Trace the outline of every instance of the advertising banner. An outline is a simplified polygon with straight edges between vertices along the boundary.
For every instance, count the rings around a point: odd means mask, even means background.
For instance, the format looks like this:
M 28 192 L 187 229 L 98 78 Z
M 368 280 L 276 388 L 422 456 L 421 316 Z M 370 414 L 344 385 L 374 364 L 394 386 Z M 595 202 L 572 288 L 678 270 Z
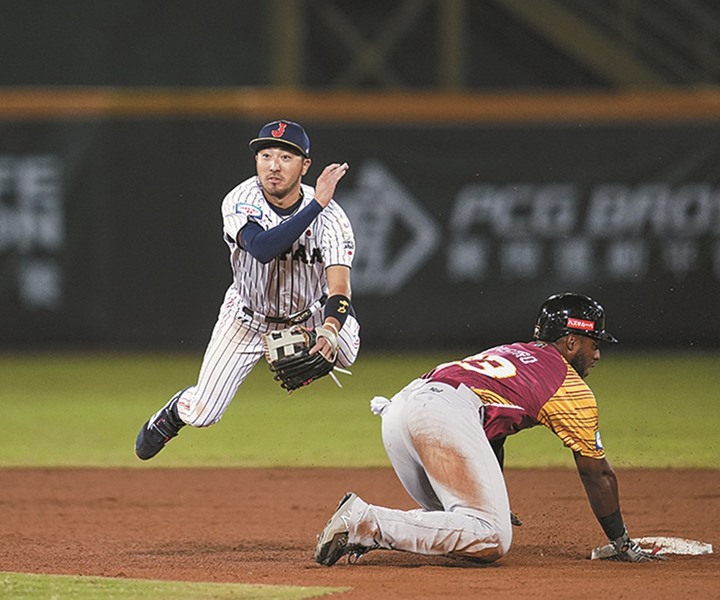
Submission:
M 354 303 L 361 318 L 365 348 L 419 350 L 448 347 L 473 348 L 530 336 L 538 306 L 551 293 L 569 291 L 590 294 L 608 309 L 608 328 L 627 347 L 717 347 L 720 332 L 720 200 L 720 123 L 484 126 L 476 125 L 347 125 L 304 123 L 312 141 L 313 164 L 304 182 L 312 184 L 326 163 L 346 160 L 351 167 L 335 196 L 351 217 L 359 248 L 353 271 Z M 0 345 L 71 343 L 203 349 L 230 277 L 219 209 L 224 193 L 255 171 L 247 143 L 263 123 L 226 119 L 127 119 L 106 121 L 0 121 Z

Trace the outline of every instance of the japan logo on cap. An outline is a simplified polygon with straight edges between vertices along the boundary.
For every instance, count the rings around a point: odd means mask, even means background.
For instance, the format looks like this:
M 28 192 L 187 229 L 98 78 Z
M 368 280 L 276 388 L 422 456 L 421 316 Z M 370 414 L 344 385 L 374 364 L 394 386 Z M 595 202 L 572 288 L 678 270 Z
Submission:
M 252 151 L 256 152 L 260 149 L 266 147 L 270 147 L 277 144 L 286 145 L 301 153 L 304 157 L 309 158 L 310 154 L 310 141 L 306 132 L 302 126 L 295 122 L 284 120 L 269 122 L 261 128 L 257 137 L 250 141 L 249 146 Z

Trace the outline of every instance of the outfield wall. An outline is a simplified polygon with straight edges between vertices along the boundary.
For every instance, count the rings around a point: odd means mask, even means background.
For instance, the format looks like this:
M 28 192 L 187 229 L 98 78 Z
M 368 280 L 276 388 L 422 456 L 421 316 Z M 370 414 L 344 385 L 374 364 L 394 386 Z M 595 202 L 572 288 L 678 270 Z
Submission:
M 263 122 L 280 116 L 303 121 L 312 139 L 314 162 L 306 181 L 312 183 L 326 162 L 347 161 L 352 167 L 335 196 L 351 215 L 359 247 L 353 275 L 354 300 L 363 324 L 366 349 L 418 349 L 481 345 L 529 336 L 538 304 L 551 292 L 572 290 L 595 295 L 609 310 L 609 327 L 629 348 L 716 347 L 720 336 L 720 202 L 720 97 L 711 93 L 608 96 L 366 96 L 335 94 L 275 94 L 253 90 L 103 90 L 4 90 L 0 95 L 0 348 L 64 343 L 202 349 L 230 276 L 218 207 L 225 193 L 254 170 L 247 143 Z

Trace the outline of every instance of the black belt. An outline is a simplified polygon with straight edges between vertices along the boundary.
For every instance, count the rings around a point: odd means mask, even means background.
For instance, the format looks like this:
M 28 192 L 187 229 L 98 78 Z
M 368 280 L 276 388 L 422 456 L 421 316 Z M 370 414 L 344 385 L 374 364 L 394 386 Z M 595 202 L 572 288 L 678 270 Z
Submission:
M 263 321 L 269 323 L 289 325 L 295 325 L 303 323 L 309 319 L 316 310 L 324 305 L 327 299 L 327 295 L 323 294 L 321 298 L 303 310 L 295 314 L 288 317 L 281 317 L 265 315 L 259 313 L 246 306 L 242 307 L 243 312 L 250 317 L 259 321 Z

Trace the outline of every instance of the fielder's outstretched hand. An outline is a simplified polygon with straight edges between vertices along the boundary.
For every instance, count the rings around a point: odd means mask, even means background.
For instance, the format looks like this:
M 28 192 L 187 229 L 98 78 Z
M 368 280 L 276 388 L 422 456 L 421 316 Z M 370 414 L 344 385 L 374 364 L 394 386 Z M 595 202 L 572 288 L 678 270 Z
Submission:
M 330 202 L 334 194 L 338 182 L 346 173 L 350 166 L 346 162 L 341 164 L 335 163 L 328 165 L 322 172 L 318 178 L 315 187 L 315 199 L 324 209 Z

